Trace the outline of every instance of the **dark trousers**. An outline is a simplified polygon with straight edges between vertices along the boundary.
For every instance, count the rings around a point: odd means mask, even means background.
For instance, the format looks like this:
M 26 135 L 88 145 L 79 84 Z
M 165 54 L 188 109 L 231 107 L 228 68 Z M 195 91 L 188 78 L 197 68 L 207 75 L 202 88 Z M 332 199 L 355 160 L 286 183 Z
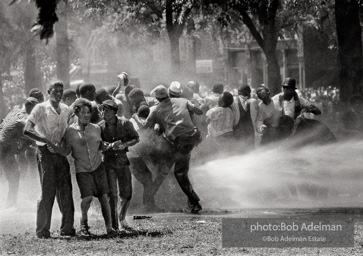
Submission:
M 62 216 L 60 232 L 65 234 L 74 232 L 73 223 L 74 225 L 74 204 L 72 194 L 72 188 L 70 171 L 70 167 L 66 157 L 50 152 L 46 146 L 39 146 L 37 153 L 38 167 L 41 184 L 41 199 L 38 201 L 37 214 L 36 232 L 38 236 L 49 236 L 51 223 L 52 209 L 56 197 Z
M 36 148 L 29 147 L 27 150 L 18 154 L 17 155 L 19 163 L 21 174 L 22 177 L 27 175 L 31 177 L 36 177 L 38 176 L 37 169 L 37 152 Z
M 177 150 L 175 153 L 174 157 L 175 163 L 175 170 L 174 174 L 179 185 L 188 198 L 191 204 L 194 205 L 199 202 L 200 199 L 193 189 L 193 188 L 190 181 L 188 176 L 189 168 L 190 163 L 191 153 L 185 154 Z
M 153 179 L 152 174 L 150 170 L 147 166 L 144 161 L 141 157 L 138 157 L 134 158 L 130 158 L 130 169 L 132 173 L 138 181 L 142 184 L 144 189 L 143 194 L 143 204 L 146 206 L 151 206 L 155 205 L 154 195 L 156 192 L 154 188 L 153 187 Z
M 263 134 L 261 140 L 260 145 L 262 146 L 277 142 L 281 139 L 281 133 L 279 128 L 271 127 L 267 127 L 267 128 Z
M 18 163 L 15 157 L 15 154 L 10 151 L 10 149 L 6 147 L 7 148 L 0 148 L 0 158 L 6 178 L 7 178 L 8 182 L 9 190 L 8 188 L 7 202 L 8 206 L 15 205 L 16 205 L 17 201 L 17 197 L 19 188 L 20 174 Z
M 130 163 L 126 155 L 127 154 L 119 154 L 116 156 L 106 157 L 104 161 L 108 180 L 110 201 L 111 212 L 112 222 L 112 226 L 114 229 L 118 229 L 118 219 L 123 220 L 125 219 L 127 210 L 131 200 L 132 196 L 132 184 L 130 168 L 129 167 Z M 119 194 L 121 201 L 121 209 L 118 217 L 118 206 L 117 208 Z

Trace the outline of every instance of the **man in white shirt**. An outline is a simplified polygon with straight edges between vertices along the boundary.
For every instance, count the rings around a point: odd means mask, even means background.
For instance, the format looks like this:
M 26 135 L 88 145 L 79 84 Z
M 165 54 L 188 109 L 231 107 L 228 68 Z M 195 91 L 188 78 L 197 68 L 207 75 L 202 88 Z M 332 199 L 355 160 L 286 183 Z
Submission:
M 302 108 L 307 112 L 313 113 L 315 115 L 320 115 L 321 111 L 315 106 L 307 100 L 297 94 L 296 89 L 296 80 L 292 78 L 286 78 L 282 85 L 283 92 L 276 95 L 271 99 L 280 106 L 282 111 L 282 115 L 285 115 L 289 116 L 295 120 L 301 113 Z
M 263 134 L 261 140 L 261 145 L 265 145 L 276 141 L 280 138 L 279 125 L 280 117 L 282 116 L 281 109 L 277 101 L 273 101 L 270 97 L 270 93 L 269 89 L 263 86 L 259 86 L 257 89 L 257 95 L 260 100 L 262 100 L 258 107 L 257 121 L 256 126 L 256 131 L 261 134 Z
M 60 103 L 63 93 L 63 82 L 57 81 L 50 84 L 48 88 L 49 100 L 39 104 L 33 109 L 28 118 L 24 130 L 24 134 L 37 142 L 38 148 L 37 152 L 38 166 L 41 184 L 41 197 L 38 203 L 37 212 L 36 235 L 40 238 L 50 238 L 50 230 L 52 210 L 55 198 L 56 196 L 62 216 L 62 221 L 60 231 L 60 235 L 75 235 L 74 225 L 74 206 L 72 194 L 72 188 L 70 172 L 70 167 L 67 158 L 57 153 L 57 149 L 66 130 L 71 111 L 65 104 Z

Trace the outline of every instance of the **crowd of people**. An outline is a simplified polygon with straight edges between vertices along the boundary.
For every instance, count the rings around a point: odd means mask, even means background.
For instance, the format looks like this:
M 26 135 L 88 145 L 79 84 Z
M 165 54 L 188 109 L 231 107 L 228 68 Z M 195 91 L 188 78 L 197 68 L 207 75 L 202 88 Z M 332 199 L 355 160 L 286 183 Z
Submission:
M 97 88 L 93 83 L 81 83 L 76 90 L 65 89 L 61 81 L 50 83 L 47 89 L 47 97 L 38 89 L 31 90 L 22 108 L 14 108 L 4 119 L 0 125 L 0 160 L 9 183 L 8 206 L 16 205 L 20 174 L 18 160 L 25 154 L 29 162 L 37 162 L 41 186 L 41 195 L 37 209 L 36 236 L 49 239 L 53 204 L 56 197 L 62 216 L 60 235 L 71 236 L 76 234 L 74 227 L 74 206 L 69 159 L 70 155 L 74 160 L 75 176 L 81 196 L 81 210 L 80 231 L 82 235 L 92 236 L 88 222 L 88 211 L 94 196 L 99 200 L 107 234 L 114 235 L 123 229 L 132 229 L 125 219 L 132 196 L 132 175 L 143 185 L 143 203 L 145 212 L 160 212 L 164 211 L 155 202 L 155 195 L 173 166 L 176 180 L 186 196 L 191 213 L 196 214 L 202 210 L 200 199 L 192 185 L 188 175 L 192 153 L 200 159 L 210 154 L 222 154 L 233 147 L 243 153 L 253 150 L 256 144 L 256 135 L 261 134 L 261 146 L 272 145 L 277 142 L 290 142 L 299 140 L 300 145 L 315 143 L 320 144 L 332 143 L 336 141 L 335 136 L 326 125 L 316 120 L 306 118 L 305 113 L 319 115 L 322 111 L 312 102 L 305 98 L 301 92 L 297 91 L 295 78 L 286 78 L 282 84 L 282 92 L 271 97 L 269 89 L 264 86 L 259 86 L 254 93 L 248 85 L 241 86 L 235 95 L 225 89 L 223 83 L 215 83 L 212 87 L 212 93 L 206 95 L 197 81 L 190 81 L 184 85 L 174 80 L 169 86 L 159 85 L 149 92 L 143 90 L 129 83 L 128 73 L 123 72 L 118 77 L 118 86 L 109 90 L 105 88 Z M 352 108 L 348 116 L 347 129 L 358 132 L 361 128 L 363 99 L 358 96 L 352 100 Z M 310 92 L 309 100 L 313 97 Z

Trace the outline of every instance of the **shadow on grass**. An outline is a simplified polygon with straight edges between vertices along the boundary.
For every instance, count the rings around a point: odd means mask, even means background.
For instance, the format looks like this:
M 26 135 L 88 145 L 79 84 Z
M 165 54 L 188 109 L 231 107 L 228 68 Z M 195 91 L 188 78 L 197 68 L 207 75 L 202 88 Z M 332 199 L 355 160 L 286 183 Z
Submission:
M 169 234 L 172 234 L 172 231 L 170 229 L 158 230 L 153 230 L 141 229 L 139 230 L 124 230 L 120 231 L 116 234 L 111 235 L 105 234 L 99 235 L 93 234 L 89 236 L 86 236 L 77 234 L 76 236 L 72 237 L 63 236 L 55 237 L 51 237 L 51 239 L 64 240 L 98 240 L 105 239 L 126 238 L 135 238 L 140 236 L 151 237 L 162 237 Z

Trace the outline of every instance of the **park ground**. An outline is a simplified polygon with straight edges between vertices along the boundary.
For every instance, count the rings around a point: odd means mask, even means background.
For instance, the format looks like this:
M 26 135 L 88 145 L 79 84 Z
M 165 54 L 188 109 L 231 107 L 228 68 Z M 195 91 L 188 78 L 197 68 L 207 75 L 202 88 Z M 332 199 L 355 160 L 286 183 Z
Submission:
M 92 231 L 96 236 L 92 238 L 87 238 L 79 236 L 73 237 L 59 237 L 60 216 L 59 211 L 55 205 L 51 231 L 52 239 L 40 239 L 35 236 L 35 224 L 36 214 L 35 208 L 25 206 L 0 211 L 0 255 L 7 255 L 363 255 L 363 224 L 361 219 L 362 211 L 353 209 L 329 209 L 325 210 L 313 209 L 257 209 L 226 211 L 203 211 L 197 215 L 193 215 L 186 212 L 180 212 L 149 214 L 130 214 L 127 219 L 137 232 L 125 232 L 116 237 L 109 238 L 104 235 L 105 230 L 102 218 L 95 207 L 91 212 L 89 223 Z M 246 218 L 262 218 L 279 217 L 288 218 L 293 217 L 310 219 L 308 218 L 317 216 L 327 218 L 334 216 L 350 218 L 355 223 L 354 240 L 354 247 L 340 248 L 228 248 L 222 248 L 222 219 L 239 217 Z M 75 228 L 79 228 L 79 216 L 76 212 Z M 134 219 L 134 216 L 147 216 L 151 218 Z

